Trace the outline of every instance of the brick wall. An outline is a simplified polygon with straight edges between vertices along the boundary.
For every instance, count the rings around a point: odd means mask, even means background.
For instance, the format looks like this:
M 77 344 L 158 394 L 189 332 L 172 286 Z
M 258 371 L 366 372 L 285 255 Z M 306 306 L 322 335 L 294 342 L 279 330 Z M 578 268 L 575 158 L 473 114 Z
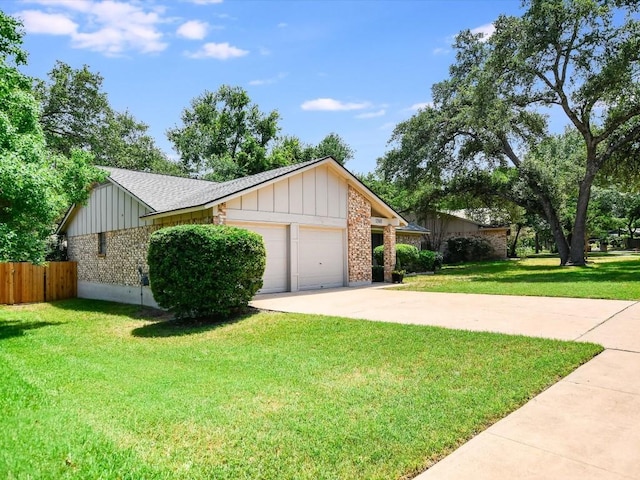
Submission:
M 392 272 L 395 268 L 396 260 L 396 232 L 395 227 L 391 225 L 386 225 L 383 232 L 384 238 L 384 282 L 392 282 Z
M 422 235 L 412 235 L 400 233 L 396 232 L 396 244 L 406 244 L 414 246 L 420 250 L 422 243 Z
M 371 261 L 371 204 L 361 195 L 349 185 L 348 192 L 348 211 L 347 215 L 348 231 L 348 283 L 363 283 L 372 281 Z
M 144 272 L 148 272 L 148 267 L 146 259 L 150 235 L 156 230 L 169 226 L 188 223 L 195 224 L 212 223 L 213 219 L 209 216 L 190 220 L 167 221 L 161 225 L 152 225 L 129 229 L 106 232 L 106 255 L 98 255 L 98 234 L 92 234 L 68 237 L 68 255 L 70 260 L 78 262 L 78 280 L 83 281 L 110 284 L 134 286 L 139 285 L 138 266 L 142 266 Z
M 442 253 L 446 249 L 447 241 L 450 238 L 458 237 L 481 238 L 488 240 L 495 252 L 496 258 L 503 259 L 507 258 L 507 250 L 508 248 L 507 235 L 505 230 L 479 230 L 471 234 L 468 232 L 451 232 L 444 235 L 441 247 Z
M 508 251 L 508 247 L 507 234 L 505 230 L 480 230 L 478 233 L 484 238 L 488 240 L 493 247 L 497 257 L 503 259 L 507 258 Z

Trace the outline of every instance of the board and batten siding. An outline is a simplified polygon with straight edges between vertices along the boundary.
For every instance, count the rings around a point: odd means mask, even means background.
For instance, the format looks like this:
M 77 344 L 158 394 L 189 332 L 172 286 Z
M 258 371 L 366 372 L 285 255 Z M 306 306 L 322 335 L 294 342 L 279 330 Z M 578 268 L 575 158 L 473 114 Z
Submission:
M 227 214 L 229 219 L 245 220 L 286 221 L 287 217 L 295 216 L 299 220 L 305 217 L 309 220 L 300 223 L 321 224 L 330 224 L 334 226 L 346 226 L 347 210 L 347 183 L 327 166 L 319 166 L 245 194 L 227 202 Z M 261 212 L 253 216 L 251 212 Z
M 150 213 L 149 209 L 123 190 L 112 184 L 107 184 L 99 186 L 92 190 L 90 197 L 86 205 L 78 208 L 67 228 L 67 236 L 74 236 L 121 230 L 140 227 L 151 223 L 146 220 L 140 219 L 141 216 Z

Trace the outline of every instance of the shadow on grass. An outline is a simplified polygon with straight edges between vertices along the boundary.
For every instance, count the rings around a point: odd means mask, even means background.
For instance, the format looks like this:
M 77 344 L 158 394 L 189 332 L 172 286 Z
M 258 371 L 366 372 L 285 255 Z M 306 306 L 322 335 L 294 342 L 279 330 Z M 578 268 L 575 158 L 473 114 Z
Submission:
M 50 305 L 55 308 L 77 312 L 95 313 L 113 315 L 125 316 L 134 319 L 148 320 L 167 319 L 172 318 L 172 314 L 160 309 L 144 306 L 106 301 L 90 299 L 82 299 L 77 298 L 50 302 Z
M 52 322 L 45 322 L 41 321 L 33 322 L 27 322 L 15 320 L 0 321 L 0 340 L 16 337 L 23 336 L 26 331 L 56 325 L 61 325 L 64 323 Z
M 240 313 L 227 317 L 209 317 L 193 319 L 181 319 L 165 320 L 153 323 L 134 329 L 131 333 L 133 337 L 152 338 L 157 338 L 183 336 L 197 334 L 206 332 L 237 323 L 254 315 L 260 311 L 256 309 L 250 308 Z

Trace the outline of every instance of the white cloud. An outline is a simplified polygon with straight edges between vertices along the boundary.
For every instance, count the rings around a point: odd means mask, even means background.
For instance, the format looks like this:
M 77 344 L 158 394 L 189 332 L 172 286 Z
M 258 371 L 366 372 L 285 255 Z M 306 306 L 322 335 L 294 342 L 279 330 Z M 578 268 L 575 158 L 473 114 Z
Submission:
M 188 39 L 195 40 L 199 40 L 203 39 L 206 35 L 209 27 L 208 23 L 195 20 L 184 22 L 177 30 L 176 34 L 181 37 Z
M 370 103 L 366 102 L 355 103 L 353 102 L 343 102 L 330 98 L 320 98 L 306 101 L 301 105 L 302 110 L 315 111 L 344 111 L 359 110 L 370 107 Z
M 413 111 L 417 111 L 428 107 L 433 107 L 433 102 L 419 102 L 421 103 L 416 103 L 410 106 L 407 110 Z
M 482 25 L 471 30 L 472 35 L 473 34 L 482 34 L 482 38 L 481 41 L 486 41 L 492 36 L 495 31 L 495 26 L 491 23 L 483 25 Z
M 218 4 L 223 3 L 223 0 L 187 0 L 190 1 L 192 3 L 199 5 L 205 5 L 214 4 Z
M 250 81 L 248 83 L 253 86 L 258 86 L 272 84 L 276 83 L 285 78 L 288 74 L 286 73 L 280 73 L 276 76 L 271 78 L 263 79 L 258 79 Z
M 29 33 L 68 35 L 74 48 L 82 48 L 97 51 L 110 56 L 120 55 L 129 50 L 145 53 L 160 52 L 169 45 L 163 41 L 163 34 L 158 28 L 160 24 L 166 22 L 162 15 L 165 11 L 164 7 L 153 7 L 147 8 L 137 3 L 129 3 L 112 0 L 105 0 L 93 2 L 85 0 L 35 0 L 31 2 L 47 7 L 47 12 L 32 10 L 25 12 L 25 29 Z M 47 26 L 42 23 L 46 20 L 51 23 Z
M 385 115 L 386 113 L 386 109 L 382 109 L 377 111 L 372 112 L 368 112 L 357 115 L 356 116 L 355 118 L 362 119 L 366 119 L 380 117 Z
M 25 30 L 30 33 L 37 34 L 64 35 L 72 35 L 77 31 L 78 25 L 68 17 L 62 14 L 50 14 L 35 10 L 28 10 L 19 12 L 15 15 L 23 20 Z
M 202 58 L 213 58 L 221 60 L 228 60 L 226 59 L 241 57 L 247 55 L 249 51 L 232 46 L 228 43 L 212 43 L 214 42 L 204 44 L 201 49 L 195 52 L 186 52 L 186 56 L 197 59 Z
M 435 55 L 445 55 L 449 53 L 450 53 L 451 50 L 449 48 L 445 48 L 440 47 L 433 49 L 432 53 Z
M 281 23 L 278 23 L 277 27 L 280 28 L 284 28 L 288 26 L 288 24 L 284 22 L 279 22 Z

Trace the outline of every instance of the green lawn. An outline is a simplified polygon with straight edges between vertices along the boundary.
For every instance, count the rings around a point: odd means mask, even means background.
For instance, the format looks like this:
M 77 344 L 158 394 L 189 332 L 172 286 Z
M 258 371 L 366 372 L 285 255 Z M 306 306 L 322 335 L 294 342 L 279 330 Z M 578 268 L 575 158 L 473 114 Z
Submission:
M 640 300 L 640 256 L 629 256 L 609 255 L 590 257 L 587 267 L 561 267 L 557 258 L 536 258 L 465 264 L 458 266 L 446 266 L 435 275 L 422 275 L 404 278 L 406 285 L 400 288 L 419 291 L 539 296 L 636 300 Z
M 95 478 L 108 479 L 388 479 L 408 477 L 420 471 L 601 351 L 597 345 L 316 316 L 258 312 L 222 325 L 190 325 L 138 317 L 137 307 L 103 302 L 74 300 L 18 307 L 0 307 L 0 478 L 75 479 Z

